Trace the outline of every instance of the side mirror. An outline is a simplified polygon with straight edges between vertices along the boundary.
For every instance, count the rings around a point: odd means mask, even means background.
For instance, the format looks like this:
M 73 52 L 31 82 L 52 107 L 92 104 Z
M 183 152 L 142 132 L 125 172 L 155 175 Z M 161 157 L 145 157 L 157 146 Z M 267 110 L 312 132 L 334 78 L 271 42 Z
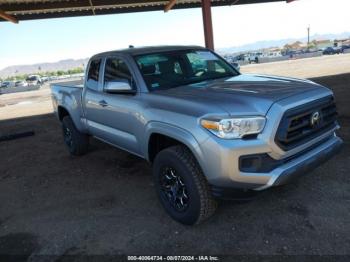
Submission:
M 137 92 L 130 86 L 130 85 L 127 80 L 123 81 L 111 81 L 105 82 L 104 91 L 108 93 L 120 93 L 133 94 Z

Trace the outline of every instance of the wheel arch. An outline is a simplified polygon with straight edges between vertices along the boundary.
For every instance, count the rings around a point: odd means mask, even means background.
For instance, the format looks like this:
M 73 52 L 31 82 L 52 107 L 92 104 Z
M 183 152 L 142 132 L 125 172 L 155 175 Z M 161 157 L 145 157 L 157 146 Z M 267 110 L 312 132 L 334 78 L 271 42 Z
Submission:
M 159 151 L 166 148 L 177 144 L 181 144 L 187 147 L 194 156 L 204 172 L 205 172 L 205 167 L 202 161 L 203 157 L 199 144 L 192 134 L 186 130 L 179 127 L 159 122 L 152 122 L 147 125 L 145 134 L 146 133 L 144 149 L 144 154 L 149 162 L 153 162 L 154 158 Z M 165 146 L 156 144 L 160 142 L 165 142 Z
M 61 105 L 59 105 L 57 109 L 57 112 L 59 120 L 62 122 L 63 118 L 66 116 L 70 116 L 70 114 L 68 110 L 64 107 Z
M 67 116 L 71 117 L 72 120 L 75 126 L 79 131 L 83 133 L 87 133 L 87 131 L 86 127 L 83 122 L 83 120 L 80 116 L 80 111 L 77 112 L 75 109 L 71 110 L 67 109 L 68 108 L 62 105 L 58 105 L 57 108 L 57 115 L 58 119 L 62 122 L 63 118 Z

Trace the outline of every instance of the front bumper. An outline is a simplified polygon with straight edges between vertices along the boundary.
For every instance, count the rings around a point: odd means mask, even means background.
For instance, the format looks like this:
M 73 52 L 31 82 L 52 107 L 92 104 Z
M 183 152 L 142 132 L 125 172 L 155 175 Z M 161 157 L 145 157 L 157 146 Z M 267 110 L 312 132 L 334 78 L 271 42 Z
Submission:
M 306 174 L 314 169 L 324 163 L 338 153 L 342 145 L 342 140 L 338 137 L 334 135 L 330 139 L 313 149 L 285 164 L 275 169 L 271 173 L 271 177 L 266 185 L 257 188 L 254 190 L 261 190 L 266 189 L 272 186 L 277 186 L 286 184 L 292 180 L 302 175 Z
M 270 187 L 285 184 L 291 180 L 301 175 L 306 174 L 326 161 L 336 154 L 342 146 L 342 140 L 333 133 L 321 142 L 316 145 L 312 146 L 306 151 L 298 154 L 294 157 L 275 168 L 272 171 L 263 173 L 245 172 L 240 171 L 239 164 L 239 159 L 241 156 L 248 155 L 252 153 L 269 153 L 267 145 L 258 140 L 256 141 L 241 141 L 247 147 L 237 147 L 237 143 L 234 148 L 229 146 L 225 148 L 220 145 L 216 149 L 213 143 L 209 143 L 212 151 L 206 151 L 212 156 L 208 158 L 211 164 L 210 167 L 213 168 L 212 175 L 207 176 L 209 184 L 218 191 L 226 191 L 231 188 L 242 189 L 264 190 Z M 218 170 L 215 174 L 214 169 Z M 212 152 L 216 152 L 215 156 Z
M 297 178 L 301 176 L 306 174 L 322 164 L 335 155 L 341 148 L 343 141 L 338 137 L 334 136 L 334 137 L 330 139 L 321 145 L 299 157 L 294 159 L 287 164 L 281 166 L 272 171 L 270 174 L 264 174 L 270 177 L 269 181 L 264 185 L 254 188 L 254 190 L 238 190 L 231 188 L 221 186 L 217 186 L 211 185 L 211 189 L 212 195 L 216 198 L 226 200 L 250 200 L 254 198 L 257 193 L 253 193 L 259 191 L 275 186 L 284 185 Z
M 227 140 L 218 138 L 213 135 L 208 136 L 206 140 L 202 141 L 199 146 L 200 154 L 197 155 L 204 173 L 210 185 L 216 188 L 245 189 L 262 190 L 277 185 L 285 184 L 292 179 L 313 169 L 337 153 L 343 141 L 334 132 L 340 127 L 337 125 L 316 137 L 311 139 L 296 147 L 286 151 L 279 147 L 275 142 L 276 133 L 283 116 L 286 111 L 331 95 L 331 93 L 327 93 L 318 94 L 316 90 L 276 102 L 270 109 L 266 115 L 267 121 L 263 132 L 253 139 L 247 139 Z M 253 169 L 241 169 L 240 162 L 241 157 L 250 155 L 266 155 L 273 160 L 274 165 L 267 168 L 261 168 L 257 171 Z M 263 165 L 268 163 L 262 161 Z

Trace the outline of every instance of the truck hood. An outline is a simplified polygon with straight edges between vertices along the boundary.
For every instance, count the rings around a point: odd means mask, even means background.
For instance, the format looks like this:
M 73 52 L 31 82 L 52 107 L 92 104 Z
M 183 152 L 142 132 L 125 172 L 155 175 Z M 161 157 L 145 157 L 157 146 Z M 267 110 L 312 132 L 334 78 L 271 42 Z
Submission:
M 317 89 L 324 90 L 328 89 L 308 80 L 303 80 L 291 78 L 261 75 L 242 74 L 234 77 L 222 79 L 206 81 L 198 83 L 165 90 L 155 91 L 156 94 L 180 99 L 189 100 L 193 102 L 202 103 L 212 106 L 216 106 L 221 108 L 231 115 L 265 115 L 271 106 L 276 102 L 289 97 Z

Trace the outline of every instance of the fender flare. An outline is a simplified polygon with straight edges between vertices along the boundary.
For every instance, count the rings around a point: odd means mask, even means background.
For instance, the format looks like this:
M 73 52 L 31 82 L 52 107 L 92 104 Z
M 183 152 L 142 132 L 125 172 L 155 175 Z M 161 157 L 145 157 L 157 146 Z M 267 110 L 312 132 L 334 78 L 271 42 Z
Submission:
M 57 116 L 59 116 L 59 111 L 58 113 L 59 108 L 62 108 L 66 110 L 71 118 L 72 118 L 73 122 L 78 130 L 81 132 L 86 133 L 86 125 L 83 124 L 86 123 L 82 120 L 84 120 L 81 116 L 81 110 L 79 107 L 79 103 L 73 95 L 73 97 L 68 94 L 64 92 L 62 92 L 60 97 L 57 101 Z
M 143 153 L 148 162 L 149 160 L 149 142 L 151 135 L 155 133 L 167 136 L 176 140 L 187 146 L 194 156 L 201 167 L 204 173 L 205 167 L 205 163 L 201 160 L 204 159 L 201 149 L 198 142 L 192 134 L 188 131 L 177 126 L 161 122 L 151 121 L 146 125 L 144 141 L 143 147 L 144 151 Z

